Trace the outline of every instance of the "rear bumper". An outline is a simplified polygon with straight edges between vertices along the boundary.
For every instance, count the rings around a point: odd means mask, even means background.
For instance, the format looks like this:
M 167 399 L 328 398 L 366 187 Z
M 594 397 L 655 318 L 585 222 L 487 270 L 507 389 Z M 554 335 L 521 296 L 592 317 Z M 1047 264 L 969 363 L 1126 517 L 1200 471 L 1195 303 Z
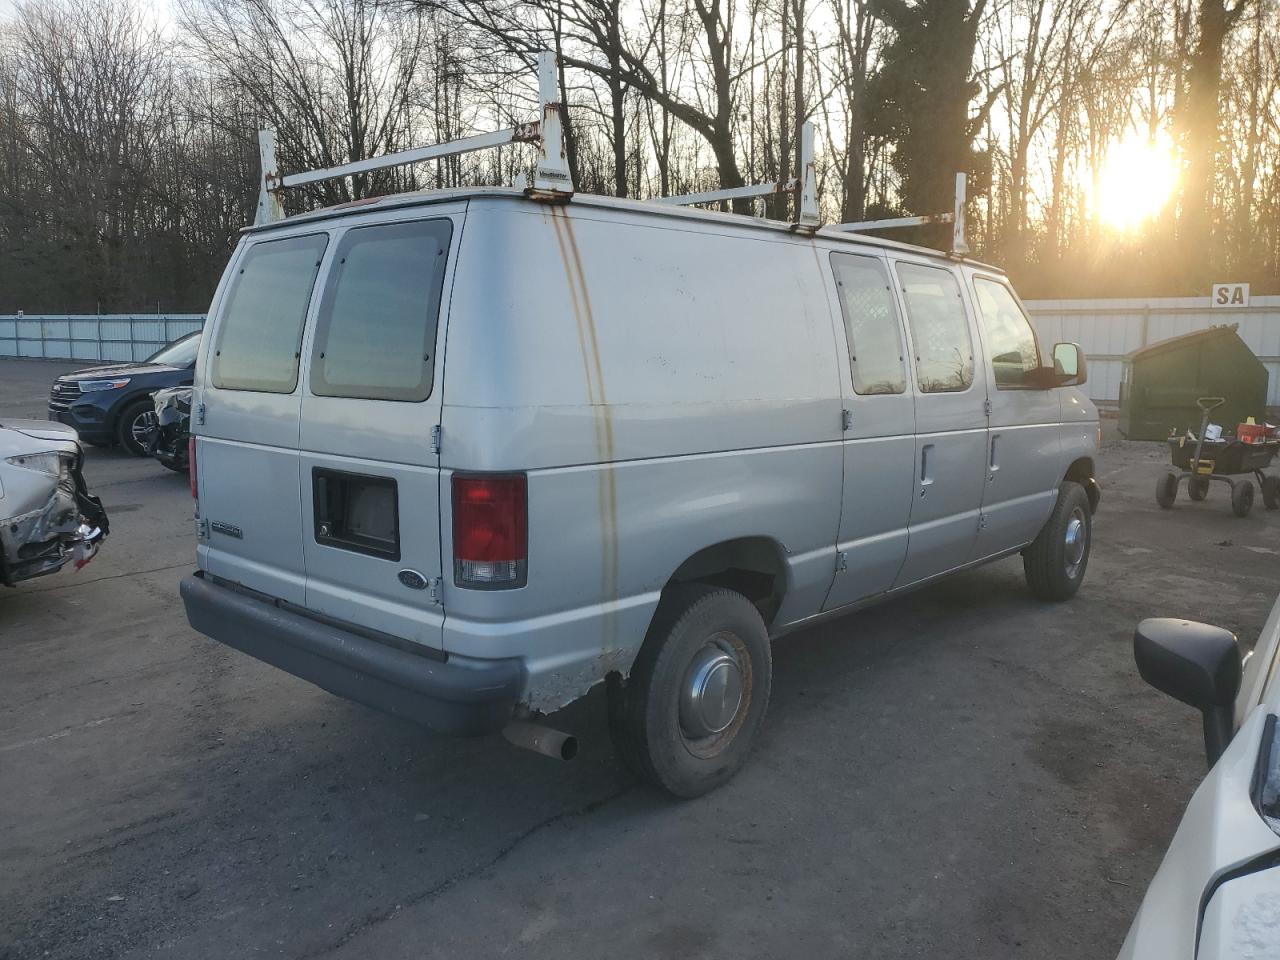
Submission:
M 336 695 L 421 724 L 437 732 L 465 736 L 493 733 L 509 723 L 526 681 L 522 660 L 433 659 L 298 613 L 266 599 L 216 583 L 201 571 L 183 578 L 181 591 L 190 624 L 203 634 L 308 681 Z

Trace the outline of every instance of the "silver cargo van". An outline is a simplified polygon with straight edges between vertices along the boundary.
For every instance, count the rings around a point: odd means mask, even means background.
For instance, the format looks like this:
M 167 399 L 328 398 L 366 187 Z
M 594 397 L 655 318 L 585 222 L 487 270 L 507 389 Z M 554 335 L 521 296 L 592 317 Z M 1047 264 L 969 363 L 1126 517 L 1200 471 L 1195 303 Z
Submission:
M 1098 413 L 1083 391 L 1085 361 L 1073 343 L 1044 350 L 1006 278 L 996 268 L 891 241 L 651 203 L 578 195 L 569 203 L 541 203 L 512 188 L 402 195 L 308 214 L 246 231 L 215 296 L 195 376 L 192 479 L 198 498 L 198 570 L 181 587 L 195 629 L 338 694 L 451 734 L 485 734 L 557 709 L 607 681 L 612 732 L 627 766 L 677 795 L 697 795 L 727 780 L 742 763 L 770 699 L 770 638 L 1020 551 L 1031 591 L 1047 601 L 1071 598 L 1084 578 L 1099 490 L 1095 477 Z

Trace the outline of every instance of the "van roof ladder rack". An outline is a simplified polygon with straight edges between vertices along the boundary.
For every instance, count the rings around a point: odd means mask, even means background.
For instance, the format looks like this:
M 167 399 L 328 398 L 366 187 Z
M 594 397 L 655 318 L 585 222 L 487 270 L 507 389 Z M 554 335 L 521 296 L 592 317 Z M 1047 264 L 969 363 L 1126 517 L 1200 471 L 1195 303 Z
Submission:
M 965 231 L 966 173 L 958 172 L 955 176 L 955 195 L 953 211 L 940 214 L 904 217 L 835 224 L 829 225 L 829 229 L 844 232 L 858 232 L 945 223 L 953 224 L 951 253 L 958 256 L 968 255 L 970 249 L 965 239 Z
M 821 223 L 816 196 L 815 173 L 813 156 L 814 130 L 812 123 L 806 122 L 801 126 L 801 179 L 794 178 L 760 184 L 680 195 L 654 198 L 654 202 L 683 206 L 794 193 L 799 190 L 797 198 L 797 217 L 793 224 L 796 229 L 812 233 Z
M 538 75 L 541 118 L 515 127 L 429 146 L 420 147 L 327 168 L 285 175 L 279 174 L 276 156 L 276 131 L 270 127 L 259 129 L 259 144 L 262 174 L 255 224 L 269 223 L 284 219 L 280 195 L 283 190 L 317 182 L 413 163 L 459 155 L 514 143 L 530 143 L 539 147 L 533 187 L 525 189 L 528 195 L 542 199 L 564 199 L 573 195 L 573 187 L 563 142 L 555 53 L 543 50 L 538 56 Z

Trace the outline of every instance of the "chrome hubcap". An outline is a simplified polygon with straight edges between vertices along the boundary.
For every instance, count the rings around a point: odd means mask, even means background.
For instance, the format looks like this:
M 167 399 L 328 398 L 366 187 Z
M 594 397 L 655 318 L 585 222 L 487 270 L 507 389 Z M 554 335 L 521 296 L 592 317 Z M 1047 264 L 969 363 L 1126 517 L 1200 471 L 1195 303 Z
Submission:
M 1074 578 L 1078 573 L 1086 552 L 1087 542 L 1087 532 L 1086 521 L 1082 510 L 1077 508 L 1072 513 L 1067 522 L 1065 536 L 1065 549 L 1066 571 L 1069 577 Z
M 734 656 L 717 644 L 709 643 L 696 654 L 687 673 L 680 704 L 680 722 L 686 735 L 693 738 L 704 738 L 723 732 L 733 723 L 743 700 L 743 677 L 741 668 Z

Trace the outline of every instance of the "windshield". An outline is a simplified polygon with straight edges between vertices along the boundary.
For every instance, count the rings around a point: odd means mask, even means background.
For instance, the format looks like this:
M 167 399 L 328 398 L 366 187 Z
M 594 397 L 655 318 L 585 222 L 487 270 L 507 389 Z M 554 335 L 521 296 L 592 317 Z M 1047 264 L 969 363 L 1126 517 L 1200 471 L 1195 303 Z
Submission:
M 184 367 L 194 363 L 198 352 L 200 341 L 199 331 L 172 342 L 147 358 L 146 363 L 163 364 L 179 367 Z

